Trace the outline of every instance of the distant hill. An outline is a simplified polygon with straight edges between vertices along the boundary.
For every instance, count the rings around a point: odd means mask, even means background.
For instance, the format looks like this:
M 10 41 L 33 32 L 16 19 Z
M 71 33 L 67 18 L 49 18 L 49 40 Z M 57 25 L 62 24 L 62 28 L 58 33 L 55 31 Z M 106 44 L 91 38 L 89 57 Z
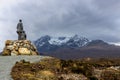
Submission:
M 96 58 L 109 57 L 120 57 L 120 46 L 117 46 L 109 44 L 108 43 L 103 41 L 104 40 L 93 40 L 91 41 L 84 37 L 80 37 L 77 35 L 76 35 L 72 37 L 56 37 L 58 38 L 51 37 L 47 35 L 48 36 L 44 36 L 34 42 L 37 47 L 38 51 L 44 55 L 57 57 L 63 59 L 74 59 L 79 58 L 92 57 Z

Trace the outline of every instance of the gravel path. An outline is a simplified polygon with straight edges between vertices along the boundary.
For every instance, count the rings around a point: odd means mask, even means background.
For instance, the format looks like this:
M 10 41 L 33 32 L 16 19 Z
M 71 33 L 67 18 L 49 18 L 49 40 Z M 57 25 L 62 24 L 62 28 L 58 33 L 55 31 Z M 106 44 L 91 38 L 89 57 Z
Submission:
M 38 61 L 44 58 L 47 58 L 44 56 L 0 56 L 0 80 L 14 80 L 12 79 L 11 78 L 10 73 L 13 66 L 16 62 L 17 61 L 23 60 L 23 59 L 27 61 L 34 62 Z

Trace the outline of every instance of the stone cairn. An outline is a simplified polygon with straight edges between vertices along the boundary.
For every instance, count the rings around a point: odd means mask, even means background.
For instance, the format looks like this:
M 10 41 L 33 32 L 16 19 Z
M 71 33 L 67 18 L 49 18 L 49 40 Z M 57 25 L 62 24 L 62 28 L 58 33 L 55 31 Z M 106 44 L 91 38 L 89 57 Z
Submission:
M 31 42 L 32 41 L 26 40 L 26 35 L 24 30 L 23 29 L 22 20 L 18 20 L 20 21 L 17 26 L 17 28 L 18 40 L 7 40 L 5 43 L 5 48 L 3 50 L 2 55 L 38 55 L 38 52 L 36 48 Z

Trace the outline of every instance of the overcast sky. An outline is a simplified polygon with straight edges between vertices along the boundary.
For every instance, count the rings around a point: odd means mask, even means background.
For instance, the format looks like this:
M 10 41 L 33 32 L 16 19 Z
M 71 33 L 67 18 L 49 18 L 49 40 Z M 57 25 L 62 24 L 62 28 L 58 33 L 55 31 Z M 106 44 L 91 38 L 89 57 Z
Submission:
M 39 38 L 43 35 L 60 36 L 71 36 L 75 34 L 86 37 L 89 39 L 101 39 L 110 42 L 116 42 L 114 43 L 120 42 L 120 0 L 0 0 L 0 49 L 2 49 L 4 44 L 4 41 L 10 39 L 10 40 L 14 40 L 17 39 L 16 26 L 18 22 L 19 19 L 22 19 L 23 21 L 24 28 L 27 34 L 29 40 L 35 40 Z

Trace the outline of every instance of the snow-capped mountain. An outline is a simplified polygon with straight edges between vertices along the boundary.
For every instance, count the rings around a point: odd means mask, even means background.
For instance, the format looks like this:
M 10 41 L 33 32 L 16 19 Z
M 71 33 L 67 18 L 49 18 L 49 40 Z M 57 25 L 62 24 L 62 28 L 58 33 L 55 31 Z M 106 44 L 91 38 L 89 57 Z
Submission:
M 35 41 L 34 42 L 34 43 L 36 46 L 41 55 L 51 56 L 63 59 L 73 59 L 82 58 L 89 57 L 93 57 L 97 58 L 96 57 L 100 58 L 107 57 L 107 58 L 110 57 L 120 57 L 120 46 L 116 46 L 103 41 L 104 40 L 91 40 L 91 41 L 84 37 L 81 37 L 77 35 L 70 37 L 53 37 L 46 35 L 47 36 L 42 36 L 42 37 Z
M 77 47 L 81 47 L 86 45 L 89 41 L 88 39 L 84 37 L 80 37 L 77 35 L 76 35 L 72 37 L 66 42 L 65 46 L 66 45 L 74 48 L 75 47 L 76 48 Z
M 39 52 L 49 52 L 57 50 L 59 48 L 78 48 L 86 45 L 89 41 L 87 38 L 83 37 L 81 37 L 77 35 L 70 37 L 53 37 L 46 35 L 47 36 L 42 36 L 42 37 L 35 41 L 34 42 L 34 43 L 36 46 Z

